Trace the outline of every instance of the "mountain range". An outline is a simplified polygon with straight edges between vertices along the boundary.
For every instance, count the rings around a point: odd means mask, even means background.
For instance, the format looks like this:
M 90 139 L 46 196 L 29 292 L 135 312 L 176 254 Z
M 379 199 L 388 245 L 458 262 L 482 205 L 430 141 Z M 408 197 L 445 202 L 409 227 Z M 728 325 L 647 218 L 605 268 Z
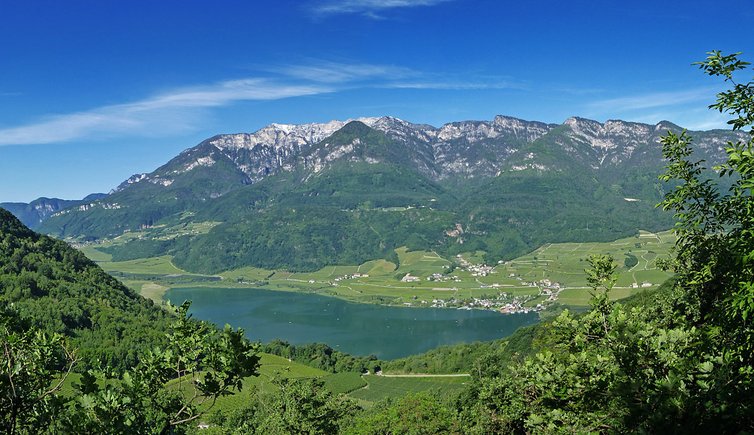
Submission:
M 14 215 L 25 225 L 31 228 L 35 228 L 54 213 L 73 207 L 94 202 L 107 196 L 107 194 L 99 193 L 91 194 L 80 200 L 67 200 L 56 198 L 51 198 L 41 197 L 29 203 L 17 202 L 6 202 L 0 203 L 0 207 L 9 211 Z
M 153 172 L 133 175 L 106 196 L 77 203 L 40 217 L 39 231 L 78 241 L 94 241 L 134 233 L 129 242 L 109 248 L 115 260 L 170 254 L 178 266 L 196 272 L 213 272 L 243 266 L 313 270 L 329 264 L 354 264 L 374 258 L 395 259 L 394 248 L 431 249 L 447 255 L 478 250 L 486 252 L 489 262 L 522 254 L 543 243 L 552 242 L 614 239 L 635 233 L 638 229 L 657 230 L 670 227 L 672 218 L 654 207 L 667 189 L 656 179 L 663 169 L 660 139 L 666 132 L 683 130 L 669 121 L 653 125 L 613 120 L 604 123 L 572 117 L 559 125 L 499 116 L 490 121 L 462 121 L 437 127 L 409 122 L 392 117 L 366 118 L 317 124 L 272 124 L 254 133 L 217 135 L 189 148 Z M 738 132 L 718 130 L 692 133 L 699 156 L 713 165 L 722 161 L 726 142 L 741 139 Z

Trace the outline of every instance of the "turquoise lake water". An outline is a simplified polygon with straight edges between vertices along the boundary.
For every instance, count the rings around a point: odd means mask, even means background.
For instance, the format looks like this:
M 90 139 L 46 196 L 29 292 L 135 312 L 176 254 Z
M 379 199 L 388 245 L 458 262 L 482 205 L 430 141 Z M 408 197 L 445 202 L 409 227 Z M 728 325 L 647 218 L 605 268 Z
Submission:
M 505 315 L 490 311 L 431 308 L 405 308 L 353 303 L 321 295 L 252 289 L 185 288 L 168 290 L 165 298 L 176 304 L 192 299 L 191 313 L 197 318 L 210 321 L 221 326 L 227 323 L 235 327 L 244 328 L 249 339 L 267 342 L 277 338 L 296 344 L 319 342 L 354 355 L 375 355 L 383 359 L 392 359 L 423 352 L 442 345 L 466 342 L 493 340 L 507 336 L 520 327 L 535 324 L 539 320 L 535 313 Z

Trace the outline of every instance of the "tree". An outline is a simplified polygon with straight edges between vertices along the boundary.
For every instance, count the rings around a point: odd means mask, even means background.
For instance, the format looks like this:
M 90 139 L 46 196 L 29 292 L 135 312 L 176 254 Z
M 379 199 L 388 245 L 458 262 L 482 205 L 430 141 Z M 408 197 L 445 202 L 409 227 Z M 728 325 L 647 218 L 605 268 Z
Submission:
M 442 402 L 441 398 L 427 392 L 421 392 L 407 395 L 394 401 L 381 402 L 372 410 L 356 418 L 353 424 L 344 429 L 344 433 L 353 435 L 380 434 L 451 434 L 462 433 L 460 424 L 456 411 Z
M 177 316 L 168 335 L 168 346 L 145 353 L 135 369 L 118 374 L 106 368 L 102 371 L 89 370 L 83 374 L 79 383 L 75 385 L 78 394 L 72 397 L 56 394 L 77 362 L 75 352 L 70 349 L 62 336 L 45 334 L 25 321 L 13 310 L 3 308 L 0 312 L 0 344 L 3 354 L 0 370 L 0 422 L 4 433 L 39 433 L 48 432 L 83 433 L 182 433 L 187 424 L 199 418 L 207 408 L 202 404 L 212 405 L 217 398 L 241 389 L 243 378 L 257 374 L 259 360 L 255 345 L 245 340 L 242 330 L 233 331 L 228 325 L 221 331 L 206 323 L 194 321 L 188 314 L 189 303 L 185 303 L 177 308 Z
M 295 379 L 274 377 L 272 383 L 275 388 L 271 391 L 259 394 L 245 407 L 219 419 L 225 433 L 254 434 L 338 434 L 345 429 L 345 422 L 356 414 L 359 408 L 355 402 L 343 395 L 335 395 L 325 388 L 324 383 L 318 379 Z
M 729 55 L 716 51 L 708 53 L 707 61 L 697 63 L 708 75 L 724 77 L 724 81 L 733 84 L 733 89 L 719 93 L 716 102 L 709 107 L 734 116 L 729 122 L 735 131 L 749 129 L 747 137 L 736 142 L 728 142 L 726 149 L 728 160 L 715 168 L 721 177 L 731 177 L 735 180 L 728 192 L 722 194 L 714 181 L 703 177 L 704 161 L 692 161 L 692 138 L 685 132 L 679 135 L 669 133 L 663 140 L 663 153 L 669 161 L 663 180 L 681 182 L 661 203 L 664 209 L 673 211 L 677 219 L 675 230 L 677 236 L 676 255 L 670 265 L 679 276 L 678 285 L 683 287 L 694 297 L 700 298 L 704 316 L 716 322 L 739 324 L 738 332 L 751 334 L 751 318 L 754 313 L 754 201 L 751 196 L 754 185 L 754 82 L 736 83 L 734 73 L 747 67 L 749 63 L 739 60 L 740 53 Z
M 14 307 L 0 305 L 0 353 L 2 354 L 0 370 L 0 432 L 9 434 L 43 432 L 49 429 L 57 414 L 64 410 L 64 402 L 56 395 L 77 361 L 76 355 L 60 334 L 48 334 L 30 327 L 29 323 L 21 318 Z
M 663 152 L 668 161 L 667 171 L 661 179 L 679 183 L 661 204 L 664 209 L 673 211 L 677 220 L 675 232 L 678 237 L 674 257 L 668 266 L 677 274 L 676 288 L 683 296 L 683 303 L 689 307 L 699 306 L 695 324 L 704 328 L 717 377 L 711 404 L 717 410 L 729 409 L 726 413 L 738 422 L 747 421 L 750 426 L 754 407 L 752 378 L 754 374 L 754 328 L 752 324 L 754 311 L 754 166 L 754 81 L 740 82 L 736 77 L 751 64 L 739 59 L 740 53 L 725 55 L 718 51 L 709 52 L 706 60 L 697 64 L 706 74 L 723 79 L 733 87 L 717 94 L 717 102 L 709 107 L 732 116 L 728 123 L 742 134 L 739 140 L 726 144 L 727 161 L 714 168 L 721 177 L 731 177 L 733 185 L 723 193 L 714 181 L 704 176 L 704 161 L 693 161 L 692 139 L 685 131 L 679 135 L 669 133 L 663 140 Z
M 587 282 L 593 291 L 593 295 L 601 293 L 608 294 L 617 281 L 616 271 L 618 266 L 614 259 L 611 255 L 602 255 L 596 254 L 588 257 L 587 261 L 590 266 L 590 268 L 584 270 L 587 276 Z
M 140 363 L 135 369 L 113 379 L 105 373 L 87 372 L 77 387 L 80 394 L 74 404 L 75 411 L 67 422 L 74 432 L 85 433 L 108 432 L 155 433 L 180 432 L 185 425 L 201 417 L 206 409 L 201 406 L 208 402 L 210 408 L 218 397 L 231 394 L 235 390 L 240 391 L 244 377 L 256 375 L 259 362 L 256 345 L 247 341 L 241 329 L 234 331 L 227 325 L 219 332 L 210 324 L 193 320 L 187 312 L 191 302 L 186 302 L 177 308 L 177 316 L 168 335 L 168 346 L 164 349 L 155 349 L 143 355 Z M 104 377 L 107 381 L 97 382 Z
M 660 206 L 675 213 L 677 244 L 668 265 L 677 275 L 664 289 L 655 292 L 646 304 L 629 307 L 609 301 L 608 293 L 615 281 L 613 259 L 592 257 L 587 276 L 594 293 L 591 310 L 580 317 L 566 311 L 553 321 L 541 353 L 478 383 L 477 392 L 483 418 L 466 420 L 485 422 L 487 431 L 510 432 L 609 432 L 734 433 L 754 431 L 754 337 L 751 324 L 754 313 L 754 130 L 754 83 L 737 83 L 734 74 L 750 65 L 731 55 L 714 52 L 699 66 L 711 76 L 721 76 L 734 87 L 721 93 L 711 108 L 734 116 L 730 123 L 735 130 L 750 130 L 736 142 L 727 143 L 727 161 L 714 168 L 722 177 L 732 177 L 732 188 L 722 193 L 701 161 L 693 160 L 692 138 L 685 132 L 678 134 L 670 132 L 662 139 L 663 153 L 668 163 L 662 179 L 673 184 Z

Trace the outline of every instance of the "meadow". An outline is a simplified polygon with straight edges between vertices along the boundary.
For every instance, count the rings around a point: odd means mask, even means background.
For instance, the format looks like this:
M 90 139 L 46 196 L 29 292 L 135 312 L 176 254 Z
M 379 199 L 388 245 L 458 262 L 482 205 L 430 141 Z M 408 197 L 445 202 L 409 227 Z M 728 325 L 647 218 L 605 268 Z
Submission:
M 472 378 L 466 376 L 451 377 L 435 376 L 425 376 L 395 377 L 372 375 L 365 375 L 361 377 L 367 385 L 350 393 L 349 396 L 363 401 L 374 402 L 389 398 L 395 399 L 410 393 L 425 391 L 433 391 L 446 394 L 461 391 Z
M 587 256 L 594 254 L 612 254 L 619 266 L 617 283 L 611 295 L 615 300 L 627 297 L 643 289 L 656 287 L 671 275 L 659 269 L 656 261 L 667 256 L 675 240 L 671 232 L 652 233 L 641 231 L 634 236 L 604 243 L 567 243 L 547 244 L 526 255 L 495 264 L 484 274 L 469 266 L 481 265 L 485 252 L 472 252 L 446 259 L 431 251 L 410 251 L 405 248 L 395 249 L 399 260 L 397 265 L 383 259 L 369 261 L 360 265 L 328 266 L 314 272 L 302 273 L 246 267 L 212 275 L 193 274 L 176 267 L 169 256 L 164 256 L 114 262 L 94 245 L 84 247 L 82 251 L 106 270 L 143 295 L 161 304 L 164 292 L 171 287 L 251 287 L 275 290 L 313 292 L 357 302 L 415 306 L 430 306 L 433 300 L 466 299 L 497 295 L 502 292 L 512 296 L 529 297 L 528 307 L 544 302 L 545 297 L 539 295 L 543 280 L 559 284 L 562 289 L 557 297 L 561 305 L 586 306 L 591 298 L 584 273 Z M 405 276 L 416 277 L 416 280 L 404 280 Z
M 261 353 L 258 376 L 244 378 L 242 390 L 227 396 L 221 396 L 210 409 L 208 402 L 202 405 L 210 415 L 219 411 L 231 412 L 242 408 L 250 403 L 254 395 L 272 392 L 277 388 L 272 379 L 294 379 L 315 378 L 323 381 L 325 388 L 333 394 L 345 394 L 359 403 L 362 407 L 371 407 L 375 402 L 388 398 L 397 398 L 409 393 L 425 391 L 433 391 L 445 394 L 461 390 L 471 377 L 466 376 L 424 376 L 398 377 L 367 375 L 352 372 L 330 373 L 271 354 Z M 81 381 L 81 374 L 73 373 L 66 378 L 60 392 L 65 396 L 71 396 L 76 393 L 75 385 Z M 194 391 L 184 382 L 181 387 L 188 396 Z M 173 388 L 179 388 L 179 380 L 173 380 L 167 384 Z

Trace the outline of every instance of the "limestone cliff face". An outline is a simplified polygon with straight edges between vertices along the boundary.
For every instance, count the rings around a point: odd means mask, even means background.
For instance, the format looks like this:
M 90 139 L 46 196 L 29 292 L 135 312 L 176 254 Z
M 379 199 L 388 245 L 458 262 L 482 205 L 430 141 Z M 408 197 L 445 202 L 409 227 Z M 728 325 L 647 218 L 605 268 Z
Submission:
M 499 116 L 490 121 L 466 121 L 449 123 L 439 127 L 413 123 L 387 116 L 385 117 L 295 125 L 289 124 L 272 124 L 253 133 L 227 134 L 215 136 L 184 152 L 153 173 L 135 175 L 121 185 L 119 191 L 131 184 L 145 181 L 168 187 L 173 179 L 202 166 L 212 166 L 218 159 L 227 160 L 253 184 L 270 175 L 302 168 L 317 172 L 338 161 L 365 161 L 371 163 L 382 162 L 379 156 L 365 156 L 358 151 L 369 145 L 369 138 L 354 136 L 347 142 L 335 144 L 329 138 L 353 120 L 383 134 L 396 152 L 405 154 L 409 160 L 401 162 L 436 180 L 458 176 L 467 178 L 496 176 L 502 171 L 562 169 L 575 163 L 597 170 L 607 171 L 627 165 L 661 165 L 660 138 L 668 129 L 680 131 L 679 127 L 665 121 L 654 125 L 614 120 L 601 122 L 573 117 L 559 125 Z M 717 163 L 723 158 L 725 142 L 740 137 L 737 133 L 720 130 L 694 133 L 698 148 L 705 158 Z
M 458 175 L 469 177 L 495 176 L 508 156 L 523 146 L 542 137 L 556 126 L 548 124 L 525 121 L 510 117 L 498 116 L 492 121 L 469 121 L 449 123 L 439 128 L 422 124 L 415 124 L 392 117 L 364 118 L 353 120 L 295 125 L 289 124 L 272 124 L 252 133 L 226 134 L 216 136 L 186 150 L 162 167 L 152 173 L 134 175 L 118 187 L 118 191 L 144 181 L 169 187 L 172 179 L 201 166 L 211 166 L 220 155 L 231 161 L 252 183 L 282 171 L 291 171 L 302 166 L 318 172 L 328 164 L 340 160 L 380 162 L 379 158 L 371 157 L 363 158 L 355 155 L 360 145 L 365 143 L 364 138 L 354 137 L 351 142 L 335 146 L 327 139 L 352 121 L 358 121 L 388 138 L 391 146 L 411 157 L 411 163 L 416 170 L 437 180 Z M 316 159 L 307 158 L 316 154 Z

